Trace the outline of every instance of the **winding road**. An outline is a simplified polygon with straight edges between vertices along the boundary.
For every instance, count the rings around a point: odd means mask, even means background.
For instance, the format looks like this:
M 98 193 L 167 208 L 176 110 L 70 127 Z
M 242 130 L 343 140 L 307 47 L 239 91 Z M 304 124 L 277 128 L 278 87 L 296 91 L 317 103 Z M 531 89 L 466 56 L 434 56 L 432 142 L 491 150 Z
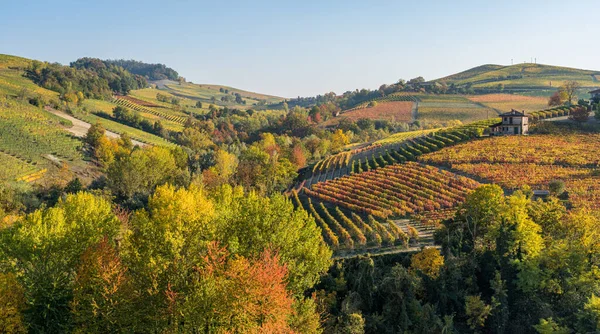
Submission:
M 82 138 L 86 136 L 88 130 L 92 125 L 76 118 L 61 111 L 52 108 L 47 106 L 45 110 L 57 116 L 67 120 L 71 121 L 73 125 L 72 127 L 67 127 L 66 130 L 70 132 L 76 136 Z M 106 130 L 105 135 L 110 138 L 120 138 L 119 134 Z M 132 139 L 133 145 L 141 146 L 141 147 L 149 145 L 148 144 Z

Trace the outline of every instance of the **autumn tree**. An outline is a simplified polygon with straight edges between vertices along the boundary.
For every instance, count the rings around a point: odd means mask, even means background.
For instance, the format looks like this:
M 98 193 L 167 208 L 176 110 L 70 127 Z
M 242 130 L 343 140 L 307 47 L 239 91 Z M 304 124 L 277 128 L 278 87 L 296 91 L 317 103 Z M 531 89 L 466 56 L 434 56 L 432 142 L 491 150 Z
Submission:
M 23 320 L 23 312 L 26 307 L 23 288 L 17 280 L 14 274 L 10 273 L 6 274 L 0 272 L 0 332 L 5 333 L 26 333 L 26 325 Z
M 73 298 L 71 305 L 74 326 L 78 332 L 93 332 L 100 333 L 133 331 L 139 315 L 137 315 L 138 309 L 134 307 L 136 292 L 126 268 L 122 263 L 120 258 L 110 241 L 106 237 L 96 245 L 90 246 L 83 254 L 75 276 L 73 292 Z
M 24 291 L 27 309 L 24 315 L 30 330 L 37 332 L 61 332 L 67 330 L 72 322 L 71 308 L 70 304 L 73 296 L 73 278 L 83 253 L 91 246 L 106 238 L 113 240 L 119 231 L 120 223 L 112 212 L 111 204 L 106 200 L 87 193 L 82 192 L 72 195 L 68 195 L 54 207 L 36 211 L 14 225 L 11 229 L 2 231 L 7 234 L 0 245 L 0 254 L 5 254 L 7 260 L 12 262 L 16 276 Z
M 563 105 L 566 99 L 566 94 L 564 94 L 564 90 L 560 90 L 552 94 L 548 101 L 548 106 L 550 106 L 550 107 Z
M 564 91 L 566 95 L 566 99 L 570 105 L 573 101 L 577 92 L 577 89 L 581 86 L 578 82 L 574 81 L 566 81 L 561 87 Z
M 444 259 L 440 252 L 437 248 L 430 247 L 424 249 L 418 253 L 412 256 L 410 268 L 417 271 L 422 273 L 426 276 L 432 279 L 436 279 L 439 275 L 440 271 L 444 265 Z
M 104 136 L 105 132 L 105 128 L 103 127 L 101 123 L 98 122 L 94 124 L 88 129 L 86 136 L 85 135 L 84 141 L 88 144 L 94 149 L 99 146 L 100 141 Z

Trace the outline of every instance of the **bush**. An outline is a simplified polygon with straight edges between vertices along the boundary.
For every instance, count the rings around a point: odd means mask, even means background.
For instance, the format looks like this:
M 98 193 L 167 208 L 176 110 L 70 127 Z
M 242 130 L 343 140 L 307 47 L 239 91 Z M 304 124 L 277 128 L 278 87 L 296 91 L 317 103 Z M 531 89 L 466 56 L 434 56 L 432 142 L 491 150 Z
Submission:
M 563 181 L 559 180 L 553 180 L 555 181 L 551 181 L 548 185 L 549 191 L 552 195 L 557 196 L 561 195 L 565 190 L 565 185 Z

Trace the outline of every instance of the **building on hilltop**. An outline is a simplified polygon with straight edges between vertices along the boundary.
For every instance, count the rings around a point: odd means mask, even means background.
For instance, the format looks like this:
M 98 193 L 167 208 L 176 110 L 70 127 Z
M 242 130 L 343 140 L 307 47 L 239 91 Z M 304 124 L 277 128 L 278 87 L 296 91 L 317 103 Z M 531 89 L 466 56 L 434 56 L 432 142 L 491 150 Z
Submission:
M 590 100 L 595 102 L 596 103 L 600 103 L 600 89 L 595 89 L 597 90 L 590 91 L 589 93 L 591 96 Z
M 490 126 L 490 135 L 523 135 L 528 134 L 528 116 L 524 112 L 520 112 L 514 109 L 509 112 L 498 115 L 503 119 L 500 123 L 494 124 Z

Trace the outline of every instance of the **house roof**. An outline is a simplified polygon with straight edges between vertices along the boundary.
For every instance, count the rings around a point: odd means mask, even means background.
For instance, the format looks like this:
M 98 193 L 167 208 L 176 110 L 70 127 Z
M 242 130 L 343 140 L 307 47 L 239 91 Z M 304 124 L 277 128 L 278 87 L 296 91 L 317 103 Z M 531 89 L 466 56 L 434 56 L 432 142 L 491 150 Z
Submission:
M 588 92 L 591 94 L 600 94 L 600 89 L 597 89 L 595 90 Z
M 528 117 L 523 113 L 513 109 L 509 112 L 498 115 L 501 117 Z

